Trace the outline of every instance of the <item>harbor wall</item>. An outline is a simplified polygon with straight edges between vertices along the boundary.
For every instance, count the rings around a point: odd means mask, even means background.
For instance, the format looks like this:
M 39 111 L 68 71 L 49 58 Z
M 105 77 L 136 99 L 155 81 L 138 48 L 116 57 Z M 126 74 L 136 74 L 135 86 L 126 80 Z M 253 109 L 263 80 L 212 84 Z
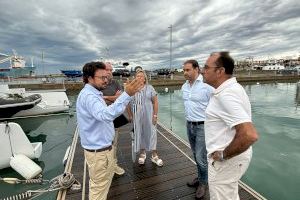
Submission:
M 79 90 L 83 88 L 83 83 L 80 81 L 75 82 L 73 81 L 66 81 L 63 83 L 29 83 L 10 83 L 8 82 L 10 88 L 24 88 L 27 90 L 35 90 L 56 89 L 77 90 Z M 244 77 L 240 76 L 242 77 L 237 76 L 237 78 L 238 82 L 243 83 L 255 83 L 260 82 L 258 83 L 273 82 L 296 82 L 300 80 L 300 75 L 296 75 L 298 76 L 268 76 L 264 77 L 260 76 Z M 154 86 L 178 86 L 182 85 L 185 81 L 182 76 L 179 80 L 175 77 L 176 79 L 171 80 L 170 78 L 164 78 L 152 79 L 149 83 Z M 123 79 L 119 79 L 120 83 L 126 81 Z

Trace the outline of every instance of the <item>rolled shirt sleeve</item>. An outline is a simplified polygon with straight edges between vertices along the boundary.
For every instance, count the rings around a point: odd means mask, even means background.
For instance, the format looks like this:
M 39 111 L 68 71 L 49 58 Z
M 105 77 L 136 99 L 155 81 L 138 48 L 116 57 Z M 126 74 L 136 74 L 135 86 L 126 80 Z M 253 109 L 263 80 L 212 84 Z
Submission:
M 105 121 L 110 122 L 123 113 L 125 109 L 131 98 L 130 97 L 126 92 L 123 92 L 116 100 L 112 105 L 106 106 L 104 101 L 103 98 L 101 103 L 98 98 L 92 95 L 88 95 L 86 101 L 87 105 L 87 108 L 89 111 L 93 116 L 95 118 L 99 121 Z
M 113 122 L 114 119 L 123 113 L 125 109 L 131 98 L 125 91 L 120 96 L 114 103 L 109 106 L 107 106 L 102 96 L 102 93 L 88 84 L 86 84 L 83 90 L 79 94 L 77 99 L 76 108 L 77 120 L 79 129 L 81 144 L 83 148 L 88 149 L 100 149 L 111 145 L 114 137 L 115 132 Z

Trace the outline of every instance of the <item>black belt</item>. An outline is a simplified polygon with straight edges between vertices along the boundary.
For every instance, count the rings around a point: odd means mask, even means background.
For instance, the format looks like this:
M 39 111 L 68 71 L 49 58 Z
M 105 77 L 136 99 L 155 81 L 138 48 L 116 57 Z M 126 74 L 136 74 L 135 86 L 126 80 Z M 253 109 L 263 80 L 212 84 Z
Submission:
M 110 146 L 99 149 L 94 150 L 86 149 L 85 150 L 89 152 L 100 152 L 108 150 L 110 151 L 112 149 L 112 145 L 110 145 Z
M 197 125 L 204 124 L 204 121 L 200 121 L 196 122 L 187 121 L 188 124 Z

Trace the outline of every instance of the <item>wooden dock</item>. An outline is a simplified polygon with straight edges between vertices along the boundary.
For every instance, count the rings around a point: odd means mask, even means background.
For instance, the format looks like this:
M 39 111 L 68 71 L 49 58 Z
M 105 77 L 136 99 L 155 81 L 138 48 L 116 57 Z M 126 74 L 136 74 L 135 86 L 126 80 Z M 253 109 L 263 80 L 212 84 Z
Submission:
M 137 163 L 133 163 L 131 157 L 131 137 L 129 133 L 131 129 L 130 125 L 125 126 L 121 130 L 118 149 L 118 159 L 119 165 L 125 169 L 126 173 L 122 176 L 115 175 L 107 198 L 112 200 L 121 199 L 131 200 L 132 199 L 195 199 L 195 189 L 187 187 L 186 182 L 192 180 L 196 175 L 196 165 L 192 158 L 192 153 L 187 143 L 181 139 L 169 130 L 165 128 L 162 124 L 158 124 L 158 139 L 157 150 L 164 163 L 164 167 L 157 167 L 156 165 L 152 164 L 149 158 L 151 156 L 150 152 L 144 166 L 139 166 Z M 73 192 L 71 191 L 67 191 L 66 197 L 60 193 L 58 195 L 58 199 L 88 199 L 88 174 L 87 169 L 84 171 L 84 159 L 83 150 L 78 139 L 74 147 L 74 157 L 71 155 L 73 161 L 69 166 L 71 172 L 75 175 L 76 179 L 82 183 L 82 190 Z M 240 188 L 239 192 L 241 200 L 249 200 L 266 199 L 240 181 Z M 203 199 L 209 199 L 208 195 Z

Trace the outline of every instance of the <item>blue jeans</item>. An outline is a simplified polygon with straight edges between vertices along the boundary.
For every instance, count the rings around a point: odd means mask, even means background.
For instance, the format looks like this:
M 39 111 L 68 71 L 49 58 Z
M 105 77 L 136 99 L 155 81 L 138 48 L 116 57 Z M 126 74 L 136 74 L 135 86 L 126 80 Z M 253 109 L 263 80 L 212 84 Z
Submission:
M 207 184 L 208 180 L 208 171 L 207 156 L 207 152 L 205 143 L 204 124 L 196 125 L 190 124 L 192 123 L 187 123 L 187 133 L 192 151 L 194 156 L 194 158 L 197 164 L 198 174 L 198 179 L 200 183 Z

